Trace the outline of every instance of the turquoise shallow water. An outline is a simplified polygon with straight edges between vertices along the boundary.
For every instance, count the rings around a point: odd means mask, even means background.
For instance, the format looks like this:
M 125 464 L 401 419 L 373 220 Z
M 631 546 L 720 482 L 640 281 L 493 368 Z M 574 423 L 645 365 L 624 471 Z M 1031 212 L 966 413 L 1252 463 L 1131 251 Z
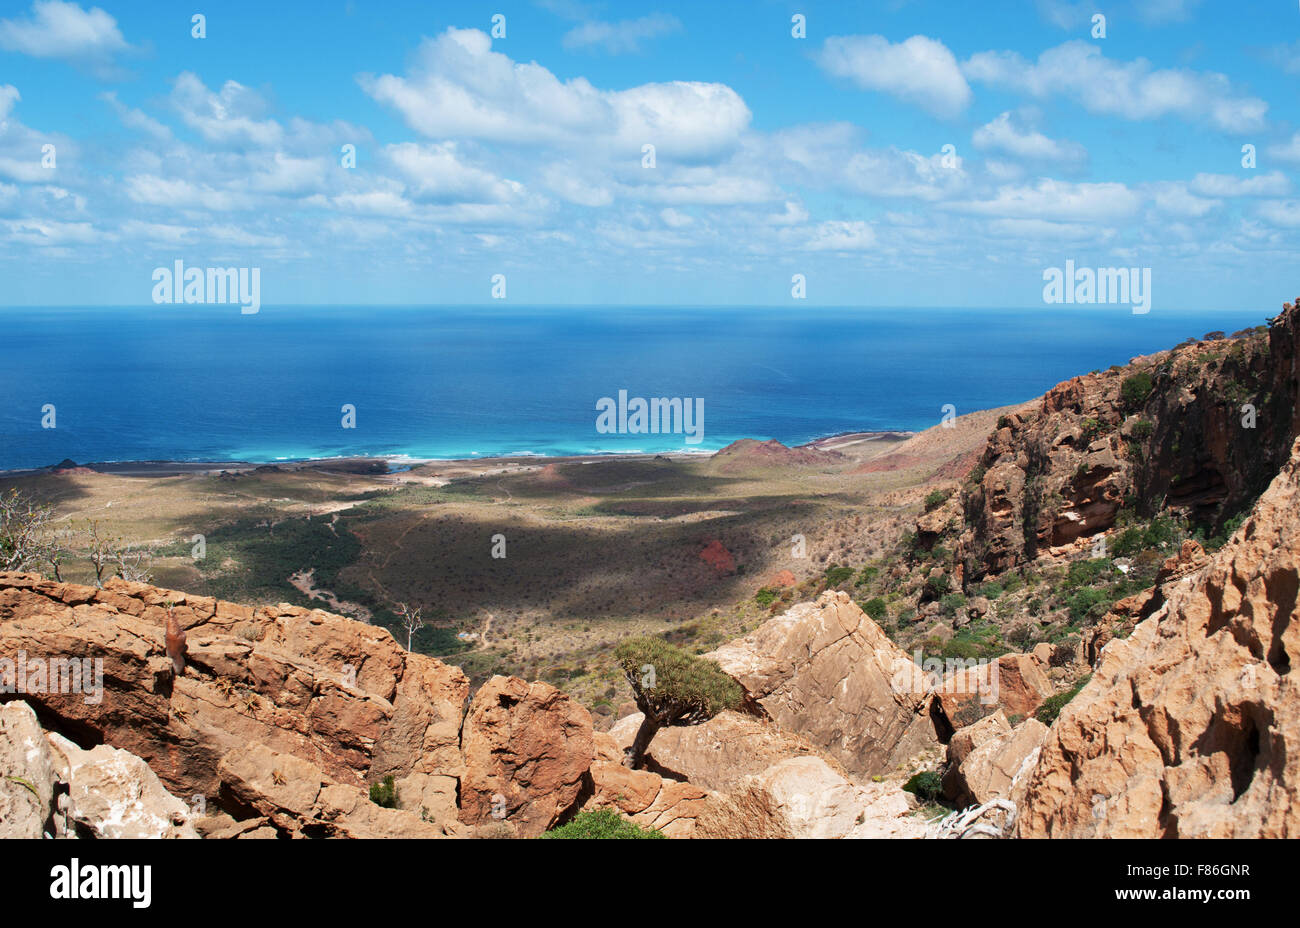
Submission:
M 1068 377 L 1167 347 L 1211 330 L 1231 331 L 1264 322 L 1266 311 L 1133 315 L 1129 310 L 1056 306 L 1027 310 L 798 308 L 614 308 L 492 307 L 264 307 L 257 315 L 242 315 L 232 306 L 0 308 L 0 469 L 44 466 L 69 457 L 81 463 L 134 460 L 274 460 L 355 455 L 406 455 L 414 458 L 713 450 L 741 436 L 795 443 L 842 431 L 925 428 L 938 422 L 947 403 L 961 413 L 1026 400 Z M 702 442 L 691 445 L 683 434 L 603 434 L 596 428 L 596 402 L 621 390 L 633 397 L 702 398 L 705 412 Z M 356 406 L 356 429 L 342 428 L 343 404 Z M 55 429 L 42 428 L 42 408 L 55 406 Z

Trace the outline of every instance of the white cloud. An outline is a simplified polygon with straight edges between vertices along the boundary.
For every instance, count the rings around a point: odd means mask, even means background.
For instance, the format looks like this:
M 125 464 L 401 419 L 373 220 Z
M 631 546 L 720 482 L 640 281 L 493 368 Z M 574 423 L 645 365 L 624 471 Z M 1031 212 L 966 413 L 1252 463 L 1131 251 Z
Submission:
M 863 89 L 881 91 L 918 106 L 939 117 L 951 118 L 963 111 L 972 99 L 972 93 L 952 53 L 942 42 L 918 34 L 896 45 L 879 35 L 862 36 L 834 36 L 827 39 L 817 57 L 818 64 L 829 74 L 848 79 Z
M 207 141 L 223 145 L 249 144 L 261 147 L 277 147 L 283 136 L 283 128 L 275 120 L 257 118 L 265 109 L 265 103 L 256 92 L 232 80 L 227 80 L 219 92 L 213 93 L 193 72 L 182 72 L 176 80 L 169 100 L 185 124 L 196 131 Z
M 1205 122 L 1228 133 L 1261 129 L 1268 103 L 1235 91 L 1226 75 L 1185 69 L 1156 69 L 1144 58 L 1123 62 L 1106 58 L 1096 44 L 1075 40 L 1042 52 L 1035 64 L 1014 52 L 984 52 L 973 55 L 961 68 L 969 80 L 1020 91 L 1040 99 L 1060 94 L 1073 99 L 1090 112 L 1140 121 L 1172 115 L 1191 122 Z
M 611 54 L 638 52 L 643 41 L 680 31 L 683 25 L 675 16 L 657 13 L 633 20 L 626 20 L 612 23 L 597 21 L 586 22 L 565 34 L 562 41 L 566 50 L 599 47 Z
M 956 202 L 944 206 L 956 211 L 992 217 L 1020 219 L 1040 219 L 1049 221 L 1104 222 L 1126 218 L 1137 212 L 1141 198 L 1123 183 L 1070 183 L 1043 177 L 1034 187 L 1003 185 L 991 199 Z
M 28 19 L 0 19 L 0 48 L 34 57 L 60 59 L 87 65 L 107 75 L 112 56 L 129 49 L 114 17 L 98 7 L 85 10 L 76 4 L 59 0 L 37 0 L 33 3 Z
M 673 208 L 669 207 L 660 211 L 660 217 L 664 224 L 672 228 L 682 228 L 691 225 L 695 220 L 688 214 L 683 213 Z
M 514 199 L 523 192 L 523 186 L 515 181 L 502 180 L 491 173 L 468 164 L 459 156 L 455 142 L 436 144 L 401 143 L 387 146 L 384 151 L 387 159 L 407 182 L 412 195 L 418 200 L 437 202 L 504 202 Z
M 1194 195 L 1185 183 L 1177 182 L 1158 182 L 1148 185 L 1145 189 L 1158 209 L 1163 212 L 1173 215 L 1187 217 L 1200 217 L 1222 205 L 1222 200 Z
M 1198 194 L 1214 197 L 1267 196 L 1282 196 L 1290 193 L 1291 185 L 1289 179 L 1281 171 L 1274 171 L 1266 174 L 1256 174 L 1249 177 L 1203 173 L 1197 174 L 1190 184 L 1191 190 Z
M 519 143 L 537 143 L 614 150 L 623 155 L 640 154 L 643 144 L 655 144 L 658 160 L 705 158 L 732 148 L 752 117 L 740 96 L 723 84 L 680 81 L 646 84 L 621 91 L 602 91 L 580 76 L 564 82 L 538 63 L 521 64 L 492 49 L 490 36 L 478 30 L 450 28 L 436 38 L 423 40 L 409 75 L 359 76 L 361 87 L 376 100 L 396 109 L 413 129 L 431 138 L 467 138 Z
M 147 134 L 159 141 L 171 140 L 172 136 L 171 130 L 162 123 L 139 110 L 128 107 L 118 100 L 115 92 L 110 91 L 100 94 L 100 99 L 109 104 L 125 127 Z
M 1273 144 L 1266 148 L 1266 155 L 1286 163 L 1300 163 L 1300 132 L 1296 132 L 1290 139 L 1283 143 Z M 4 88 L 0 88 L 1 93 Z
M 166 178 L 153 175 L 133 175 L 124 179 L 128 197 L 137 203 L 181 209 L 201 208 L 216 211 L 227 211 L 251 207 L 252 203 L 248 198 L 231 192 L 215 189 L 205 184 L 196 184 L 180 178 Z
M 1256 210 L 1257 215 L 1272 225 L 1290 228 L 1300 226 L 1300 201 L 1294 200 L 1274 200 L 1261 203 Z
M 1081 144 L 1070 141 L 1056 141 L 1035 130 L 1018 128 L 1012 121 L 1011 112 L 1004 112 L 974 132 L 972 142 L 977 149 L 1000 152 L 1029 160 L 1055 162 L 1061 164 L 1077 164 L 1087 159 L 1086 151 Z

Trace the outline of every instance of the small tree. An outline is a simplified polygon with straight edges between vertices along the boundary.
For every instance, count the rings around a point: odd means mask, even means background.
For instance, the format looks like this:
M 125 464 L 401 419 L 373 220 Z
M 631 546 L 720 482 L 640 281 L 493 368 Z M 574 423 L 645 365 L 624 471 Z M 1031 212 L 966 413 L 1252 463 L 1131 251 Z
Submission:
M 398 603 L 396 613 L 407 633 L 408 640 L 407 645 L 408 651 L 412 650 L 413 633 L 423 627 L 425 623 L 421 615 L 422 607 L 409 608 L 406 603 Z
M 691 655 L 659 638 L 643 637 L 623 642 L 616 648 L 615 655 L 633 691 L 637 705 L 644 717 L 633 743 L 625 753 L 625 766 L 639 770 L 649 744 L 659 729 L 665 726 L 687 726 L 703 723 L 725 709 L 735 709 L 741 704 L 743 693 L 738 683 L 724 673 L 715 662 Z

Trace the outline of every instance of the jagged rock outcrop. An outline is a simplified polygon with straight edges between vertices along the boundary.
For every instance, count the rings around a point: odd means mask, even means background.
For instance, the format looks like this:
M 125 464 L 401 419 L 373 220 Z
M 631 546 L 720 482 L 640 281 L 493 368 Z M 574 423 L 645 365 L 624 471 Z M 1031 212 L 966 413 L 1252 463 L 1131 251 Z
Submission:
M 371 801 L 366 791 L 355 786 L 335 782 L 316 765 L 295 756 L 276 752 L 258 742 L 229 751 L 219 762 L 220 790 L 226 805 L 255 813 L 261 828 L 268 827 L 275 831 L 275 837 L 304 838 L 435 838 L 444 837 L 444 829 L 436 824 L 424 821 L 418 813 L 383 807 Z M 248 831 L 230 836 L 264 836 Z
M 1019 835 L 1031 837 L 1300 837 L 1300 692 L 1293 669 L 1300 656 L 1300 445 L 1294 445 L 1290 459 L 1229 543 L 1187 581 L 1166 586 L 1167 599 L 1126 638 L 1109 642 L 1089 683 L 1062 711 L 1044 743 L 1016 824 Z
M 1250 505 L 1285 461 L 1300 421 L 1295 410 L 1300 387 L 1296 366 L 1300 353 L 1297 312 L 1293 307 L 1274 320 L 1268 332 L 1245 332 L 1238 337 L 1193 343 L 1133 361 L 1127 366 L 1074 378 L 1051 389 L 1037 405 L 1003 416 L 987 443 L 967 492 L 964 524 L 956 549 L 968 582 L 1015 567 L 1053 549 L 1061 550 L 1112 527 L 1122 506 L 1146 517 L 1166 508 L 1180 508 L 1196 520 L 1217 527 Z
M 465 768 L 460 789 L 460 820 L 474 825 L 500 819 L 509 822 L 519 836 L 534 837 L 557 823 L 573 807 L 595 755 L 592 722 L 588 711 L 556 688 L 543 682 L 529 683 L 517 677 L 494 676 L 476 693 L 464 725 L 462 740 Z
M 838 760 L 852 776 L 865 777 L 890 772 L 915 755 L 939 744 L 926 683 L 916 666 L 844 592 L 827 591 L 814 603 L 800 603 L 746 635 L 706 655 L 743 686 L 748 706 Z
M 18 702 L 0 706 L 0 792 L 0 838 L 40 838 L 52 824 L 55 776 L 52 757 L 42 729 L 34 711 L 26 703 Z
M 102 660 L 102 694 L 97 698 L 50 688 L 24 694 L 48 727 L 81 744 L 107 743 L 142 757 L 175 795 L 215 797 L 220 782 L 216 764 L 231 749 L 258 742 L 277 752 L 301 757 L 338 782 L 361 787 L 388 774 L 439 773 L 460 776 L 459 728 L 469 683 L 460 669 L 402 649 L 386 631 L 322 611 L 287 606 L 251 608 L 136 583 L 109 581 L 103 589 L 45 580 L 34 574 L 0 574 L 0 654 L 38 661 L 50 659 Z M 187 637 L 186 669 L 176 676 L 164 642 L 168 604 Z

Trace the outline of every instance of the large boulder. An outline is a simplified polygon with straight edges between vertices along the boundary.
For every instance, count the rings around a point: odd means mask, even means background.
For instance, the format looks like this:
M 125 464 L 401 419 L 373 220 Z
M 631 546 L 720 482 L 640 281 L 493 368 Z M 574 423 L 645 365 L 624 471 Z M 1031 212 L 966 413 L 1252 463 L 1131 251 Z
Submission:
M 1290 459 L 1230 541 L 1191 582 L 1164 586 L 1168 599 L 1127 638 L 1107 643 L 1091 681 L 1062 711 L 1044 743 L 1017 822 L 1018 834 L 1031 837 L 1300 837 L 1300 696 L 1293 670 L 1300 657 L 1300 624 L 1296 604 L 1300 585 L 1300 444 L 1294 445 Z
M 1032 715 L 1046 698 L 1053 694 L 1053 687 L 1045 672 L 1045 665 L 1032 654 L 1006 654 L 991 662 L 956 670 L 946 675 L 934 692 L 938 708 L 954 729 L 959 729 L 999 710 L 1003 711 L 1008 718 L 1018 721 Z
M 39 838 L 46 833 L 54 807 L 55 770 L 49 746 L 35 712 L 24 701 L 0 705 L 0 838 Z
M 529 683 L 517 677 L 494 676 L 476 693 L 461 733 L 465 767 L 460 790 L 460 820 L 471 825 L 503 820 L 520 836 L 533 837 L 547 830 L 573 807 L 595 756 L 592 721 L 588 711 L 556 688 L 542 682 Z
M 938 744 L 926 683 L 918 668 L 844 592 L 827 591 L 814 603 L 801 603 L 763 624 L 757 630 L 706 655 L 742 684 L 749 707 L 836 758 L 852 776 L 865 777 L 892 771 L 914 756 Z
M 1031 772 L 1039 759 L 1041 746 L 1048 733 L 1048 728 L 1036 719 L 1027 719 L 1012 729 L 1000 712 L 978 722 L 970 729 L 984 728 L 968 740 L 959 738 L 965 730 L 956 734 L 949 746 L 948 766 L 943 778 L 944 794 L 960 806 L 981 805 L 994 799 L 1006 799 L 1018 804 L 1023 798 Z

